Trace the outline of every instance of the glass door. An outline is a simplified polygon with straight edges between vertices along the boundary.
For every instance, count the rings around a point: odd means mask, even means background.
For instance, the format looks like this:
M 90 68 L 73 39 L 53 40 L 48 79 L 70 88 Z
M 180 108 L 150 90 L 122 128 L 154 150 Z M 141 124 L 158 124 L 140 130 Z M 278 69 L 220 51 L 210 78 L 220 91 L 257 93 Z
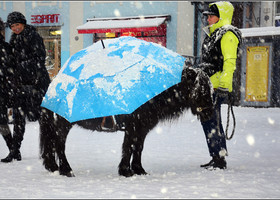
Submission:
M 45 39 L 44 42 L 46 50 L 46 62 L 45 64 L 51 78 L 52 79 L 56 76 L 59 71 L 61 67 L 60 63 L 61 41 L 57 39 Z
M 49 73 L 50 78 L 52 79 L 56 76 L 59 71 L 61 67 L 61 27 L 37 27 L 38 32 L 44 40 L 44 44 L 46 49 L 46 58 L 45 65 Z

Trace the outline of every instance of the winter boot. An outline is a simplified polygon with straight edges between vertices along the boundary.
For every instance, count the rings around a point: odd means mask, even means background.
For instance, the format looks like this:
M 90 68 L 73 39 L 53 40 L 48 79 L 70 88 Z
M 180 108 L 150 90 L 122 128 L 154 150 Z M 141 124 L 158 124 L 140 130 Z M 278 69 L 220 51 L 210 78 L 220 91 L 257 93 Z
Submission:
M 21 154 L 19 150 L 18 149 L 14 149 L 12 150 L 11 150 L 7 157 L 3 159 L 1 159 L 1 162 L 7 163 L 13 161 L 14 158 L 16 160 L 19 161 L 23 158 L 21 158 Z
M 21 159 L 21 154 L 19 150 L 19 148 L 14 148 L 17 146 L 14 143 L 10 130 L 8 126 L 9 125 L 0 125 L 0 132 L 2 133 L 4 140 L 5 140 L 10 152 L 6 158 L 2 159 L 1 158 L 1 162 L 5 162 L 6 163 L 10 162 L 14 159 L 20 161 Z
M 218 168 L 221 169 L 225 169 L 227 168 L 227 164 L 225 158 L 226 157 L 213 156 L 211 161 L 209 163 L 202 165 L 199 166 L 202 167 L 206 169 L 214 169 Z
M 6 144 L 10 151 L 11 151 L 13 143 L 13 139 L 11 133 L 11 132 L 8 125 L 0 125 L 0 132 L 2 135 L 6 143 Z

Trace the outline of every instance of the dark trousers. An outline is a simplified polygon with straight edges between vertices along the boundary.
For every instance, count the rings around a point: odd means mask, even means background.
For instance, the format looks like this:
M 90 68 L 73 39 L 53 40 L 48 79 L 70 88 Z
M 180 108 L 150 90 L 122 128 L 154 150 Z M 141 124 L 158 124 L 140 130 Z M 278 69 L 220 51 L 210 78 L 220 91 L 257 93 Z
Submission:
M 221 115 L 221 104 L 223 103 L 224 99 L 220 97 L 216 99 L 215 110 L 213 115 L 211 119 L 205 122 L 201 122 L 204 131 L 209 152 L 211 157 L 216 156 L 225 156 L 227 155 L 227 151 L 225 135 L 222 124 Z M 216 96 L 214 92 L 213 98 L 215 101 Z M 219 129 L 218 126 L 218 122 L 219 124 Z
M 14 126 L 13 133 L 14 147 L 19 150 L 24 137 L 26 121 L 26 110 L 25 110 L 20 107 L 15 107 L 17 108 L 13 108 Z
M 38 120 L 41 125 L 41 118 L 40 116 L 42 112 L 42 107 L 38 106 L 33 106 L 32 108 L 16 107 L 13 108 L 13 116 L 14 120 L 13 124 L 14 124 L 13 134 L 14 148 L 19 150 L 21 146 L 22 140 L 23 142 L 24 137 L 26 122 L 27 118 L 30 121 L 36 121 Z

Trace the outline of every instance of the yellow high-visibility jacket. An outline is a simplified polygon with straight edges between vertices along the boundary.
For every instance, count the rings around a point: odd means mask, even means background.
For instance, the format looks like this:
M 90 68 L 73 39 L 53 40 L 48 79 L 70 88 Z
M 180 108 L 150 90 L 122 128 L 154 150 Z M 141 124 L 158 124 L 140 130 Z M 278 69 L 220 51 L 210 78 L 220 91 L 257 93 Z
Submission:
M 208 5 L 210 7 L 214 4 L 216 4 L 219 10 L 219 16 L 220 14 L 219 20 L 217 23 L 207 27 L 209 32 L 207 36 L 212 37 L 214 36 L 211 34 L 219 34 L 219 29 L 223 29 L 227 31 L 223 34 L 219 44 L 220 44 L 220 49 L 223 59 L 222 68 L 214 74 L 209 77 L 214 88 L 222 87 L 220 88 L 227 88 L 231 93 L 232 89 L 233 74 L 236 68 L 236 63 L 238 46 L 241 41 L 241 32 L 237 28 L 232 26 L 231 24 L 234 8 L 231 3 L 225 1 L 217 2 Z M 211 55 L 214 56 L 220 56 L 218 55 Z

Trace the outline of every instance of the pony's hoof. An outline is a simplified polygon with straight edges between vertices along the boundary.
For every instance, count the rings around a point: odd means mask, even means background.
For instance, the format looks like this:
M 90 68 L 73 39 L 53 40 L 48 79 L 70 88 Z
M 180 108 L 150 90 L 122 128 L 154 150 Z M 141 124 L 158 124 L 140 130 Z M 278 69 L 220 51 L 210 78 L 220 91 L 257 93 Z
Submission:
M 148 173 L 144 171 L 140 172 L 135 172 L 135 174 L 140 175 L 147 175 Z
M 134 174 L 132 170 L 119 170 L 119 174 L 120 176 L 129 177 L 133 176 Z
M 132 169 L 134 173 L 134 174 L 141 175 L 147 175 L 148 173 L 141 167 L 139 167 L 133 166 Z
M 60 176 L 61 175 L 69 177 L 75 177 L 74 173 L 72 172 L 74 171 L 69 171 L 71 172 L 60 172 Z
M 50 172 L 53 172 L 58 171 L 58 166 L 56 165 L 50 166 L 46 166 L 45 164 L 45 169 Z

